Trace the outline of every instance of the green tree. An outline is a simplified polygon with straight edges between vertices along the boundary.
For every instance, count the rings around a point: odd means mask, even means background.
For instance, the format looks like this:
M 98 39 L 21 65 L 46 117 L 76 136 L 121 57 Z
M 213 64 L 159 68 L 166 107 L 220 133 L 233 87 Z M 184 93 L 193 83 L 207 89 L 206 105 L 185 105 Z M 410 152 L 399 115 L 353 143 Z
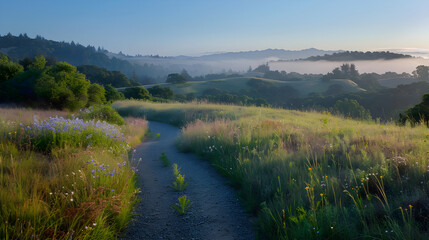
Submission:
M 185 83 L 187 81 L 185 77 L 180 74 L 176 73 L 172 73 L 174 74 L 169 74 L 166 81 L 168 83 L 176 84 Z
M 399 117 L 399 121 L 401 124 L 405 124 L 407 120 L 408 121 L 413 125 L 418 124 L 424 122 L 429 128 L 429 94 L 424 94 L 421 102 L 413 107 L 409 108 L 404 114 L 400 114 Z
M 429 66 L 420 65 L 418 66 L 417 66 L 415 71 L 413 71 L 413 75 L 417 78 L 422 81 L 429 81 Z
M 131 88 L 126 88 L 124 91 L 124 96 L 129 99 L 131 98 L 135 99 L 150 100 L 152 99 L 152 97 L 147 89 L 146 89 L 142 87 L 129 87 Z
M 107 101 L 112 102 L 119 100 L 121 100 L 125 98 L 123 93 L 120 92 L 115 88 L 111 85 L 109 84 L 104 87 L 105 89 L 105 96 Z
M 52 107 L 60 109 L 66 108 L 71 110 L 75 110 L 83 107 L 87 104 L 88 98 L 88 89 L 90 86 L 90 81 L 86 79 L 84 74 L 77 72 L 76 67 L 64 62 L 58 62 L 55 66 L 46 70 L 36 82 L 35 87 L 35 91 L 38 97 L 48 102 Z
M 187 80 L 185 81 L 191 81 L 192 79 L 192 78 L 185 69 L 183 69 L 180 74 L 181 75 Z
M 173 98 L 174 94 L 174 92 L 168 87 L 163 87 L 158 85 L 148 89 L 149 93 L 154 97 L 162 98 L 165 99 L 169 99 Z
M 89 87 L 87 92 L 88 96 L 88 101 L 86 105 L 86 106 L 90 106 L 92 105 L 106 103 L 105 90 L 106 89 L 102 86 L 96 83 L 92 83 Z
M 367 110 L 362 106 L 355 100 L 350 100 L 346 98 L 343 100 L 339 100 L 335 103 L 334 107 L 334 111 L 338 113 L 342 114 L 345 116 L 360 119 L 371 119 L 371 116 L 369 110 Z
M 43 56 L 36 56 L 35 59 L 30 66 L 36 69 L 43 70 L 45 68 L 47 61 Z
M 24 71 L 24 67 L 17 63 L 12 62 L 6 55 L 2 55 L 0 58 L 0 82 L 3 82 L 8 80 L 12 78 L 19 73 Z

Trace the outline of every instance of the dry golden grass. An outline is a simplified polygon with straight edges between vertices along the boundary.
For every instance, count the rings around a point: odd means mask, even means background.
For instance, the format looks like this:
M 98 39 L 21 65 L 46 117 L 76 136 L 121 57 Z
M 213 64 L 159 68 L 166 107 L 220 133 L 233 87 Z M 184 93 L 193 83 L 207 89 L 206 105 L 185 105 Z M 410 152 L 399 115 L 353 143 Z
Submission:
M 36 109 L 16 108 L 8 108 L 0 107 L 0 120 L 7 121 L 13 121 L 28 124 L 28 123 L 32 123 L 35 118 L 39 120 L 43 120 L 53 116 L 65 117 L 71 114 L 71 113 L 66 111 L 52 110 L 40 110 Z

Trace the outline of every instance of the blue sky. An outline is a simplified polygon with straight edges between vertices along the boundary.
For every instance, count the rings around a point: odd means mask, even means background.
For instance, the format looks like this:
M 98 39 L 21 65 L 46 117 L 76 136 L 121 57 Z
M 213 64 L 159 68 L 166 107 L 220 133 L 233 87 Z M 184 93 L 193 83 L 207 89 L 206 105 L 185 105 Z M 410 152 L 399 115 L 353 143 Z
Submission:
M 269 48 L 279 48 L 296 50 L 313 47 L 321 49 L 366 50 L 413 48 L 429 49 L 429 0 L 265 0 L 87 0 L 60 1 L 56 0 L 0 0 L 1 9 L 0 20 L 0 34 L 4 35 L 9 32 L 13 34 L 26 33 L 31 37 L 41 35 L 48 39 L 80 42 L 85 45 L 101 46 L 113 52 L 123 51 L 128 54 L 193 55 L 212 52 L 259 50 Z

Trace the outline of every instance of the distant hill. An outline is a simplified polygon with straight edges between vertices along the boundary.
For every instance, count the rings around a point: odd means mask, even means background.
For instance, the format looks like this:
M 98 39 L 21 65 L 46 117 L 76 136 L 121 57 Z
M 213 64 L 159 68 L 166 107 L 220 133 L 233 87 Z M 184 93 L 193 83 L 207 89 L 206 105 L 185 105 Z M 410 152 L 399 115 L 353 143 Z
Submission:
M 349 61 L 370 60 L 388 60 L 408 58 L 412 58 L 412 56 L 403 54 L 388 52 L 390 51 L 375 52 L 345 51 L 344 52 L 340 52 L 329 54 L 315 56 L 311 56 L 300 60 L 305 61 L 323 61 L 321 60 L 328 61 Z
M 136 64 L 150 64 L 162 66 L 164 68 L 171 72 L 169 73 L 179 72 L 183 69 L 186 69 L 190 75 L 194 76 L 205 75 L 211 73 L 217 73 L 230 71 L 235 72 L 239 71 L 243 72 L 248 70 L 250 65 L 253 68 L 271 61 L 276 61 L 280 59 L 293 60 L 313 56 L 327 54 L 331 54 L 336 52 L 340 52 L 340 50 L 334 51 L 328 51 L 311 48 L 310 49 L 298 50 L 270 49 L 253 51 L 231 52 L 210 54 L 199 56 L 180 56 L 170 57 L 148 56 L 127 56 L 119 54 L 110 54 L 113 56 L 124 59 Z
M 325 50 L 321 50 L 314 48 L 308 48 L 310 49 L 296 50 L 272 49 L 259 50 L 253 51 L 231 52 L 204 55 L 196 58 L 203 60 L 215 60 L 238 59 L 270 59 L 270 58 L 274 59 L 276 58 L 284 60 L 290 60 L 302 58 L 307 58 L 312 56 L 316 56 L 324 54 L 332 54 L 337 53 L 342 51 L 339 50 L 335 51 Z
M 141 83 L 150 78 L 162 78 L 169 73 L 164 72 L 162 68 L 148 64 L 137 65 L 115 57 L 109 57 L 106 50 L 89 46 L 86 47 L 82 45 L 74 43 L 62 42 L 47 40 L 40 36 L 33 38 L 28 37 L 26 34 L 17 36 L 9 34 L 4 36 L 0 36 L 0 52 L 4 53 L 13 58 L 20 59 L 27 57 L 31 58 L 42 55 L 48 58 L 55 58 L 60 61 L 65 61 L 75 66 L 82 65 L 94 65 L 111 70 L 120 71 L 129 77 L 137 76 Z
M 259 85 L 263 87 L 266 86 L 270 86 L 274 88 L 281 88 L 286 87 L 290 90 L 292 89 L 296 91 L 294 97 L 306 97 L 312 94 L 317 93 L 327 94 L 336 89 L 338 90 L 337 94 L 340 94 L 354 92 L 365 91 L 357 86 L 353 81 L 342 79 L 334 79 L 328 82 L 318 81 L 282 81 L 260 78 L 253 78 L 242 77 L 238 78 L 230 78 L 206 81 L 190 82 L 183 84 L 173 84 L 163 83 L 162 86 L 171 88 L 175 94 L 193 94 L 197 96 L 200 96 L 209 91 L 217 90 L 218 91 L 233 93 L 240 93 L 251 92 L 261 90 L 257 88 L 255 90 L 255 85 L 250 84 L 252 80 L 259 80 Z M 156 85 L 142 85 L 147 89 Z M 257 96 L 261 98 L 265 96 Z M 268 91 L 267 95 L 269 95 Z
M 400 85 L 410 84 L 415 82 L 419 82 L 420 80 L 416 78 L 410 77 L 406 78 L 399 78 L 381 79 L 377 81 L 381 84 L 380 85 L 390 88 L 395 88 Z

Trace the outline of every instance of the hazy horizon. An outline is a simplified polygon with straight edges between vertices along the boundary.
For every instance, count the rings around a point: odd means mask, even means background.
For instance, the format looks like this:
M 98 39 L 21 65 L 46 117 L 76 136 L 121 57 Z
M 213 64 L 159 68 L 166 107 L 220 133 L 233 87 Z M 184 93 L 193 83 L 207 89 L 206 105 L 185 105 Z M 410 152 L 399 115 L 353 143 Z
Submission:
M 301 1 L 278 1 L 266 3 L 254 0 L 248 1 L 241 0 L 233 1 L 210 1 L 206 0 L 181 2 L 169 0 L 163 1 L 141 1 L 131 0 L 126 2 L 109 0 L 101 2 L 95 1 L 82 1 L 62 2 L 47 0 L 41 2 L 18 0 L 1 3 L 4 10 L 0 16 L 0 34 L 4 35 L 10 32 L 15 35 L 26 33 L 31 36 L 41 35 L 48 39 L 60 41 L 73 41 L 85 45 L 99 46 L 115 53 L 121 52 L 131 55 L 141 54 L 146 55 L 176 56 L 181 55 L 195 56 L 210 52 L 233 52 L 269 49 L 279 49 L 296 50 L 312 48 L 328 50 L 376 51 L 382 49 L 396 49 L 401 52 L 410 49 L 422 49 L 425 53 L 429 52 L 429 32 L 424 30 L 429 22 L 429 15 L 425 13 L 429 6 L 429 2 L 424 0 L 396 1 L 351 1 L 346 4 L 342 1 L 336 0 L 325 2 L 315 0 Z

